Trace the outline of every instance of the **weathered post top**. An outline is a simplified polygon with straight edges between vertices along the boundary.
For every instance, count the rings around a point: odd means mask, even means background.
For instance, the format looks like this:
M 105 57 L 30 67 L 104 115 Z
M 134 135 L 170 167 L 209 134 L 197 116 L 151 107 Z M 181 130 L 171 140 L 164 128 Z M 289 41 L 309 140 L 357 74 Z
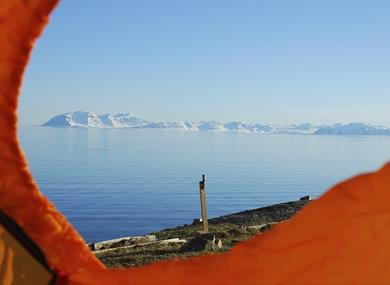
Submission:
M 205 176 L 203 173 L 202 178 L 201 182 L 200 180 L 199 183 L 200 187 L 204 188 L 205 184 Z

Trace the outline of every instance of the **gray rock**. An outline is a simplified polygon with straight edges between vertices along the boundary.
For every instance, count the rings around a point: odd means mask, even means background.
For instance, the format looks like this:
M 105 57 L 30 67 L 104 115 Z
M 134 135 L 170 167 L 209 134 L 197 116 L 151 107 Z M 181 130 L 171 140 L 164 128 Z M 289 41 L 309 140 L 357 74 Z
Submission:
M 184 244 L 180 249 L 180 252 L 190 252 L 209 251 L 213 251 L 222 248 L 222 242 L 220 239 L 216 239 L 214 234 L 208 233 L 198 233 L 198 235 Z

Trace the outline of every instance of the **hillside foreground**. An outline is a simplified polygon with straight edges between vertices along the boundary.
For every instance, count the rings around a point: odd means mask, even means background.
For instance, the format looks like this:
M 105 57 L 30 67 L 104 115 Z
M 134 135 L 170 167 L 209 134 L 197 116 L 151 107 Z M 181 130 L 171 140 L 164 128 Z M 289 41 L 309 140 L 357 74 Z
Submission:
M 209 219 L 209 233 L 202 233 L 202 224 L 198 222 L 173 228 L 166 229 L 143 236 L 137 237 L 128 237 L 91 244 L 89 246 L 94 253 L 107 267 L 112 268 L 136 266 L 142 265 L 166 259 L 181 258 L 185 258 L 213 253 L 224 252 L 230 249 L 239 242 L 244 241 L 255 235 L 261 234 L 270 229 L 276 224 L 287 221 L 298 211 L 308 204 L 310 200 L 299 200 L 245 211 L 231 214 L 211 219 Z

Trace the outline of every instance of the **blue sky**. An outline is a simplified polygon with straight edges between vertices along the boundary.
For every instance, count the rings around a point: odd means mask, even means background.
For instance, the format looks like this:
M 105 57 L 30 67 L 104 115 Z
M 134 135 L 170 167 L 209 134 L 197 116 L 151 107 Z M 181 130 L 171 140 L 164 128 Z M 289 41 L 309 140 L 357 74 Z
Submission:
M 19 109 L 21 124 L 41 124 L 51 116 L 73 110 L 87 110 L 98 114 L 105 113 L 131 112 L 151 120 L 216 120 L 225 121 L 238 120 L 263 123 L 298 123 L 308 121 L 315 123 L 327 123 L 360 121 L 390 125 L 390 2 L 384 1 L 145 1 L 64 1 L 56 9 L 47 28 L 37 44 L 25 77 Z

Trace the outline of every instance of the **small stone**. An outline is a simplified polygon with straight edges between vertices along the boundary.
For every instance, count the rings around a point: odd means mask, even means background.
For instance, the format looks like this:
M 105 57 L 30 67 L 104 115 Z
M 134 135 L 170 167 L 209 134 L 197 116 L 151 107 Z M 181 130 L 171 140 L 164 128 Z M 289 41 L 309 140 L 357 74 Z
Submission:
M 95 251 L 95 243 L 90 243 L 92 244 L 88 244 L 88 246 L 91 251 Z
M 309 195 L 307 195 L 302 197 L 301 196 L 300 201 L 302 201 L 311 200 L 311 196 Z
M 218 239 L 217 239 L 214 244 L 214 249 L 221 249 L 223 245 L 222 240 Z
M 197 225 L 201 223 L 200 219 L 196 218 L 197 219 L 193 219 L 193 221 L 192 225 Z

